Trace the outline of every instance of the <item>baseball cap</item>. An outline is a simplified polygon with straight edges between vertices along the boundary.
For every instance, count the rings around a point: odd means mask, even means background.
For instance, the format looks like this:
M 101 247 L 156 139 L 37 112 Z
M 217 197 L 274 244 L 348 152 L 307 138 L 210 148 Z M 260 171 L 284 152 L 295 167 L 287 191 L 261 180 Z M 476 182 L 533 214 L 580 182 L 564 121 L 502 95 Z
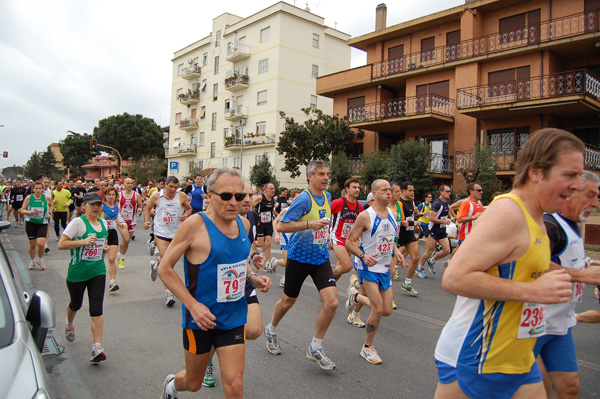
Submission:
M 118 182 L 121 183 L 124 181 L 121 179 L 119 179 Z
M 374 196 L 372 192 L 370 193 L 369 193 L 367 197 L 367 201 L 369 201 L 374 200 Z
M 102 197 L 100 193 L 96 192 L 90 192 L 85 195 L 83 199 L 83 203 L 101 203 L 102 201 Z
M 76 184 L 77 183 L 82 183 L 82 181 L 81 180 L 77 180 Z
M 150 185 L 155 184 L 151 181 L 149 181 L 148 184 Z

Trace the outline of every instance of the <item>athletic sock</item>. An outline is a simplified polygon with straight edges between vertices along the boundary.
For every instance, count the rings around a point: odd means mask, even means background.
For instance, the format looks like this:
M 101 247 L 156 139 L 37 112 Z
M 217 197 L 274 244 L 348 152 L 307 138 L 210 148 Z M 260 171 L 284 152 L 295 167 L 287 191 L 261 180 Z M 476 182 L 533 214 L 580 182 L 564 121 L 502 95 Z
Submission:
M 412 283 L 412 279 L 406 278 L 405 280 L 405 284 L 410 285 Z
M 359 315 L 359 313 L 355 311 L 352 311 L 352 316 L 355 317 Z
M 272 326 L 272 324 L 269 324 L 268 326 L 269 334 L 274 335 L 278 334 L 277 333 L 277 327 Z
M 322 349 L 322 339 L 319 339 L 315 337 L 313 337 L 311 342 L 310 347 L 313 351 L 318 351 L 316 350 Z
M 174 397 L 174 398 L 178 397 L 179 392 L 174 388 L 174 379 L 167 384 L 166 391 L 169 396 L 170 394 L 170 397 Z

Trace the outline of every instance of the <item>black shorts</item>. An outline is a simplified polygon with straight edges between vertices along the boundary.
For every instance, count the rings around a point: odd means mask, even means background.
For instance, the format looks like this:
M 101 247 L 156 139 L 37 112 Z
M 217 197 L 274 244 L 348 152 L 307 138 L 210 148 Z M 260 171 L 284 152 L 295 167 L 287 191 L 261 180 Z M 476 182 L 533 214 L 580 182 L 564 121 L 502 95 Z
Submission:
M 441 240 L 448 237 L 447 236 L 446 229 L 445 228 L 441 228 L 434 230 L 432 229 L 430 233 L 433 238 L 437 241 Z
M 69 308 L 74 311 L 78 311 L 82 307 L 85 290 L 87 289 L 88 293 L 89 311 L 90 316 L 93 317 L 101 316 L 103 313 L 103 304 L 106 280 L 106 275 L 104 274 L 82 282 L 76 282 L 66 281 L 70 297 Z
M 110 246 L 118 245 L 119 243 L 117 230 L 115 229 L 110 229 L 109 228 L 108 233 L 107 245 Z
M 251 282 L 247 279 L 246 281 L 245 290 L 245 296 L 247 304 L 251 304 L 254 303 L 258 304 L 259 303 L 257 294 L 256 289 L 252 286 Z
M 192 214 L 196 214 L 197 213 L 202 212 L 202 209 L 200 208 L 192 208 Z
M 71 211 L 74 211 L 75 209 L 75 204 L 73 203 L 71 203 L 68 208 L 70 212 Z
M 38 238 L 46 238 L 48 230 L 48 224 L 43 224 L 33 223 L 26 220 L 25 227 L 26 233 L 29 240 L 34 240 Z
M 243 325 L 229 330 L 210 329 L 206 331 L 199 329 L 183 329 L 183 345 L 185 350 L 192 354 L 197 355 L 209 353 L 213 345 L 215 348 L 241 344 L 245 344 L 245 326 Z
M 83 202 L 83 199 L 76 199 L 75 202 L 76 207 L 78 207 L 82 206 Z
M 298 262 L 288 258 L 285 270 L 285 274 L 284 293 L 291 298 L 298 298 L 302 286 L 305 279 L 310 275 L 318 291 L 324 288 L 331 287 L 336 287 L 336 283 L 329 258 L 323 265 L 315 265 Z
M 272 236 L 274 231 L 273 228 L 272 222 L 264 224 L 262 223 L 256 226 L 256 237 Z
M 404 233 L 400 233 L 398 240 L 398 245 L 399 247 L 404 246 L 412 242 L 416 242 L 418 240 L 417 239 L 414 234 L 414 231 L 407 231 Z
M 169 242 L 172 242 L 173 238 L 166 238 L 161 236 L 155 235 L 155 238 L 161 239 L 161 240 Z
M 18 210 L 22 207 L 23 203 L 24 202 L 16 202 L 16 201 L 11 204 L 13 210 Z

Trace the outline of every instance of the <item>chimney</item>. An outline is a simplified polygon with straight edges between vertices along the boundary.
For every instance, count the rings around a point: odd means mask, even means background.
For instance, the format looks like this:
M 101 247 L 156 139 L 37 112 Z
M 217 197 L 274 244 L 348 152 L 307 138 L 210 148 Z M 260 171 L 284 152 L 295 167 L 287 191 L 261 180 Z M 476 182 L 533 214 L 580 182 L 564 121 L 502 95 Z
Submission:
M 387 18 L 387 7 L 385 3 L 382 3 L 376 6 L 376 24 L 375 29 L 376 31 L 381 30 L 386 28 Z

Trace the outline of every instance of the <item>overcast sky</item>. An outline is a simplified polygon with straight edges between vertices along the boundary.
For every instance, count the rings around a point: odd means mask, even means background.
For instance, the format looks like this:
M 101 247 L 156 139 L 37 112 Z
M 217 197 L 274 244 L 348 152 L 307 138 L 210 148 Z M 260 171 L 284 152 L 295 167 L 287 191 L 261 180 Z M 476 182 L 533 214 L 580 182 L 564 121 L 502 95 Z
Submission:
M 91 133 L 100 119 L 125 112 L 149 117 L 162 126 L 169 125 L 170 94 L 172 66 L 171 62 L 174 52 L 208 35 L 212 28 L 212 19 L 225 12 L 247 17 L 275 3 L 271 0 L 242 1 L 238 0 L 220 1 L 177 0 L 163 1 L 104 0 L 100 1 L 70 0 L 5 0 L 0 2 L 0 126 L 0 151 L 9 151 L 9 159 L 0 158 L 0 170 L 6 166 L 23 165 L 35 150 L 44 151 L 48 145 L 65 137 L 67 130 Z M 382 0 L 351 1 L 341 0 L 308 1 L 311 12 L 325 18 L 325 24 L 356 37 L 374 31 L 375 8 Z M 388 4 L 387 25 L 389 26 L 463 4 L 465 0 L 427 0 L 417 1 L 397 0 Z M 364 53 L 354 51 L 352 67 L 366 63 Z M 295 5 L 304 8 L 307 2 L 296 1 Z

